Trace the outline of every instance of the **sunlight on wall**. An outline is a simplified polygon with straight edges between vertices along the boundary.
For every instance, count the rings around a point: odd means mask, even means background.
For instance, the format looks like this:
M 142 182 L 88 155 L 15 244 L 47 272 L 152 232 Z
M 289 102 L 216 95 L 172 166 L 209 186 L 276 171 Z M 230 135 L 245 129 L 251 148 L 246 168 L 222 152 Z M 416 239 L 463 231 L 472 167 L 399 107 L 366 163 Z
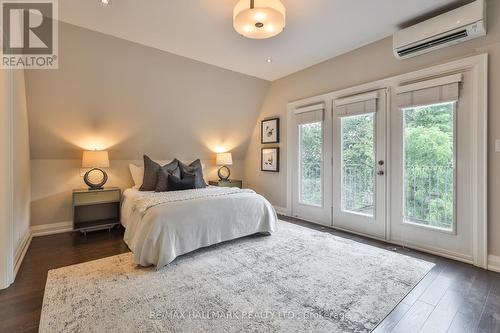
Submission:
M 139 129 L 135 126 L 120 126 L 115 123 L 110 123 L 105 120 L 98 124 L 89 124 L 83 120 L 74 124 L 62 124 L 55 121 L 48 130 L 66 144 L 59 146 L 59 156 L 55 158 L 75 158 L 80 156 L 80 152 L 84 150 L 110 150 L 112 151 L 136 134 Z M 57 128 L 55 124 L 59 125 Z
M 128 137 L 123 134 L 118 134 L 106 133 L 105 135 L 93 134 L 88 134 L 78 135 L 78 133 L 64 133 L 61 137 L 75 146 L 83 150 L 107 150 L 111 148 L 124 141 Z
M 239 143 L 238 144 L 236 140 L 228 140 L 216 139 L 206 140 L 206 138 L 203 142 L 208 149 L 214 153 L 221 153 L 230 152 L 236 148 L 241 144 L 241 142 Z
M 117 143 L 118 142 L 114 142 L 108 138 L 87 137 L 79 140 L 75 140 L 74 143 L 81 148 L 85 150 L 104 150 L 108 149 Z

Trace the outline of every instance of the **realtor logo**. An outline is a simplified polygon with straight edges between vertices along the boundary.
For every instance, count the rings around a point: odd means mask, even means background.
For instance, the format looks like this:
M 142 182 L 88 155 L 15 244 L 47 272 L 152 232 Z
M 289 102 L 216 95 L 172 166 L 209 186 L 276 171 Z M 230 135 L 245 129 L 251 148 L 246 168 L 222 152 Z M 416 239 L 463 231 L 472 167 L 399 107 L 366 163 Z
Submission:
M 58 27 L 57 20 L 58 11 L 57 0 L 0 0 L 0 16 L 2 21 L 1 48 L 2 52 L 1 57 L 1 68 L 10 69 L 58 69 Z

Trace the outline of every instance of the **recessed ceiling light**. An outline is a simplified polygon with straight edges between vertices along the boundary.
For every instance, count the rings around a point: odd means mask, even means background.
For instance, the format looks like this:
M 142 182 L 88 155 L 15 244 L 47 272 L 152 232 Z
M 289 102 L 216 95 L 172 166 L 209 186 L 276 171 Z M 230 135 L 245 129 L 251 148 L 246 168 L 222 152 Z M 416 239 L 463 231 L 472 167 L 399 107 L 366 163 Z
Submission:
M 103 5 L 109 5 L 111 4 L 111 0 L 99 0 L 99 4 L 100 3 Z
M 271 63 L 274 61 L 270 58 L 267 58 L 266 61 L 267 63 Z

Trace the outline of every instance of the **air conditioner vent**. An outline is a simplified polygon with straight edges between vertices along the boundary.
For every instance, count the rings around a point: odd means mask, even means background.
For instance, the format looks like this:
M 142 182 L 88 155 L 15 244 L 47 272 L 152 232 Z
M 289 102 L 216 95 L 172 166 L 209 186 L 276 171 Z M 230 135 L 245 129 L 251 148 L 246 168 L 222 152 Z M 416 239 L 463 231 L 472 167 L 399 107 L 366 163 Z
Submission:
M 447 47 L 483 36 L 487 35 L 486 18 L 486 5 L 485 0 L 477 0 L 466 5 L 393 33 L 393 51 L 396 58 L 401 59 L 406 59 Z
M 465 29 L 446 36 L 420 44 L 398 51 L 399 56 L 403 57 L 416 52 L 443 44 L 449 43 L 453 41 L 468 37 L 467 29 L 466 31 Z

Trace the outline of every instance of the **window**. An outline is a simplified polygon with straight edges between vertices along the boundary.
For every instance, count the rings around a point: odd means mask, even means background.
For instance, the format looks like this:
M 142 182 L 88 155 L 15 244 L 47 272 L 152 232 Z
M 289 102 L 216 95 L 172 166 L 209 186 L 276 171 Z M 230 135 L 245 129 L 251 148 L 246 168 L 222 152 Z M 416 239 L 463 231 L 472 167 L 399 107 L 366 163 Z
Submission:
M 316 122 L 299 125 L 299 152 L 300 174 L 299 185 L 300 189 L 299 194 L 299 202 L 303 204 L 317 206 L 322 206 L 323 197 L 322 180 L 323 151 L 322 122 Z
M 374 215 L 374 186 L 375 178 L 374 174 L 375 156 L 375 113 L 354 116 L 342 118 L 341 122 L 342 140 L 342 210 L 372 216 Z
M 450 102 L 403 109 L 404 129 L 404 212 L 405 222 L 417 224 L 452 231 L 454 226 L 455 190 L 455 102 Z

